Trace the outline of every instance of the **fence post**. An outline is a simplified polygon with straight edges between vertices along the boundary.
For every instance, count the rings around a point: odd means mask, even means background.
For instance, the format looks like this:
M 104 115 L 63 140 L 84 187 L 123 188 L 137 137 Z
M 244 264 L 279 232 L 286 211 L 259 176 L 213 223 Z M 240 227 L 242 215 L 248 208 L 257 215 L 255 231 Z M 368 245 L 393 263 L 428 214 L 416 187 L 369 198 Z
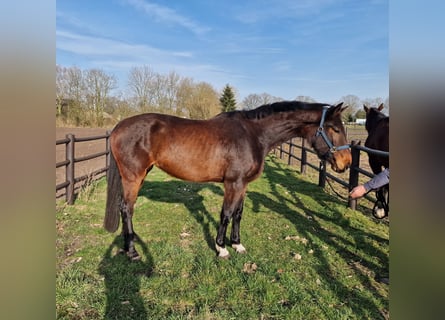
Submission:
M 360 141 L 352 140 L 351 143 L 351 149 L 352 161 L 350 169 L 349 181 L 349 183 L 348 187 L 350 192 L 354 187 L 358 185 L 359 175 L 359 171 L 356 169 L 359 167 L 360 161 L 360 150 L 355 146 L 359 145 Z M 348 205 L 352 210 L 356 210 L 357 200 L 358 199 L 349 199 L 348 201 Z
M 288 165 L 291 165 L 291 157 L 292 153 L 293 139 L 290 139 L 289 143 L 288 158 Z
M 72 205 L 74 202 L 74 156 L 75 148 L 74 150 L 75 143 L 73 134 L 67 134 L 66 137 L 69 141 L 66 146 L 66 158 L 69 162 L 66 167 L 66 181 L 69 183 L 66 188 L 66 200 L 69 205 Z
M 321 162 L 320 160 L 319 171 L 319 180 L 318 185 L 323 188 L 325 187 L 326 179 L 326 163 L 323 159 Z
M 306 172 L 307 157 L 307 153 L 305 145 L 305 140 L 306 139 L 302 138 L 302 142 L 301 149 L 302 147 L 301 156 L 301 161 L 300 172 L 303 174 L 307 173 Z

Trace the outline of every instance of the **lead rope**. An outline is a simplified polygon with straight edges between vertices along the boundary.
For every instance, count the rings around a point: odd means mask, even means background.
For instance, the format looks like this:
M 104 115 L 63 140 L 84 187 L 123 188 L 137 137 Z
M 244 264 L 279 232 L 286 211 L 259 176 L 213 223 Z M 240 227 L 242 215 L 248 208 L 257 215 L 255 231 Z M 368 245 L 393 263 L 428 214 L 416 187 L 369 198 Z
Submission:
M 340 198 L 347 201 L 349 200 L 349 197 L 345 197 L 338 193 L 334 188 L 331 183 L 329 178 L 327 177 L 326 176 L 326 180 L 328 184 L 332 191 L 333 192 Z

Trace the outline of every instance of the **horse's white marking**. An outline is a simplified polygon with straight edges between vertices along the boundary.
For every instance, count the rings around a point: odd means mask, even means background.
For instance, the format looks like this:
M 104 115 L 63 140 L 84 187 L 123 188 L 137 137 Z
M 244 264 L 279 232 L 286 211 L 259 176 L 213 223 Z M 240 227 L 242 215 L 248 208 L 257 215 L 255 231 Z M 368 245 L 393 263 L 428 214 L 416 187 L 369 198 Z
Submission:
M 375 217 L 380 219 L 385 217 L 385 212 L 383 208 L 376 208 L 374 211 L 374 215 Z
M 217 251 L 219 254 L 218 256 L 221 258 L 225 258 L 224 259 L 229 257 L 230 255 L 227 249 L 219 246 L 219 245 L 216 244 L 215 246 Z
M 245 248 L 242 244 L 232 244 L 232 246 L 236 251 L 238 253 L 243 254 L 247 252 Z

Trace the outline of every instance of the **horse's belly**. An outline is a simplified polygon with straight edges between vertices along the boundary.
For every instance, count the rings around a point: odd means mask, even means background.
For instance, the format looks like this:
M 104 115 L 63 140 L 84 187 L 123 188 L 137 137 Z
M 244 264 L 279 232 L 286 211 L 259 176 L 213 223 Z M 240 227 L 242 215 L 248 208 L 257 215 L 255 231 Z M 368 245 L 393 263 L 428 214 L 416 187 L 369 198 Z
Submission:
M 172 161 L 171 159 L 167 161 L 159 161 L 155 163 L 156 166 L 165 172 L 174 177 L 184 180 L 196 182 L 222 182 L 224 177 L 224 171 L 223 166 L 220 162 L 216 161 L 213 162 L 202 159 L 191 159 L 184 158 L 180 159 L 174 159 L 177 161 Z

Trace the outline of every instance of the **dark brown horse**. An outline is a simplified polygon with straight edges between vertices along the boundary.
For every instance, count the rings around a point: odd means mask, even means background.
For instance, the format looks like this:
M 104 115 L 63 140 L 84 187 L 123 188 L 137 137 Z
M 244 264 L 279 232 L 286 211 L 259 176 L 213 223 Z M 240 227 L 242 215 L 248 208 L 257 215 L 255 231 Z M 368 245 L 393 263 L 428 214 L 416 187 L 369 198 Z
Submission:
M 230 256 L 224 242 L 228 224 L 232 218 L 231 245 L 237 252 L 242 253 L 246 251 L 240 241 L 240 224 L 247 185 L 260 176 L 263 170 L 265 157 L 274 146 L 297 136 L 306 138 L 320 158 L 327 160 L 335 171 L 342 172 L 351 165 L 351 155 L 341 118 L 342 103 L 335 106 L 317 103 L 308 103 L 293 101 L 283 101 L 259 107 L 249 111 L 237 111 L 222 113 L 208 120 L 190 120 L 162 114 L 142 114 L 125 119 L 118 123 L 110 135 L 111 159 L 107 177 L 108 183 L 106 211 L 104 223 L 106 230 L 114 233 L 118 227 L 120 214 L 123 222 L 124 250 L 131 259 L 138 259 L 139 255 L 134 248 L 135 235 L 132 224 L 133 208 L 140 188 L 147 173 L 155 166 L 176 178 L 197 182 L 220 182 L 224 184 L 224 197 L 216 240 L 216 249 L 222 259 Z
M 372 149 L 389 152 L 389 117 L 381 112 L 384 106 L 383 104 L 380 104 L 378 108 L 363 106 L 366 113 L 366 121 L 365 126 L 368 133 L 368 136 L 365 143 L 365 146 Z M 388 203 L 389 185 L 383 187 L 376 190 L 376 195 L 377 199 L 373 209 L 373 215 L 377 218 L 381 219 L 388 215 L 389 209 Z M 374 174 L 378 174 L 385 168 L 389 168 L 389 157 L 382 156 L 368 153 L 370 167 Z

